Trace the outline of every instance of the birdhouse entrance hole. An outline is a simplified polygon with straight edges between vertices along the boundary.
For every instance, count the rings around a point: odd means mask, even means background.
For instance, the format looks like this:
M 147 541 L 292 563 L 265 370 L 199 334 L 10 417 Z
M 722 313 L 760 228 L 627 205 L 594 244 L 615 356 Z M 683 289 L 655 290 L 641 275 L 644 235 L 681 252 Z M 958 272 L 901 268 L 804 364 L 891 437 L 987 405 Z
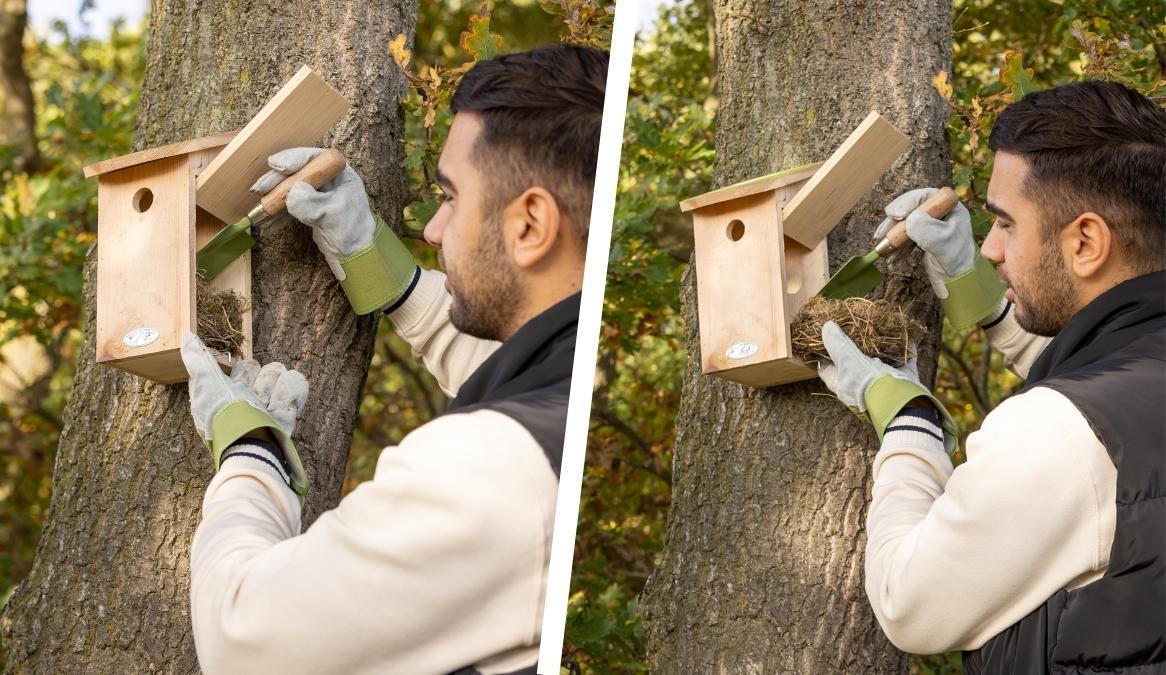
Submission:
M 133 194 L 132 202 L 134 210 L 139 213 L 143 213 L 149 209 L 153 201 L 153 192 L 148 188 L 141 188 Z
M 744 235 L 745 228 L 742 221 L 734 219 L 729 224 L 727 230 L 727 234 L 730 240 L 735 241 L 741 240 Z

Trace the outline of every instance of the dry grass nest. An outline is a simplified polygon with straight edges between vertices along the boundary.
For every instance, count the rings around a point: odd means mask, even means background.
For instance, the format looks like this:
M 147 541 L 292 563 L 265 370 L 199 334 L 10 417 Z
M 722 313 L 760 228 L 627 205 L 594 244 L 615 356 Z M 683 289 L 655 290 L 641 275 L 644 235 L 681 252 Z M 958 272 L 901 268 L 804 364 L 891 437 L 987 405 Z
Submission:
M 209 348 L 225 354 L 238 355 L 244 340 L 242 317 L 244 312 L 250 308 L 240 295 L 230 290 L 215 289 L 208 281 L 196 276 L 197 286 L 197 334 Z
M 822 328 L 825 322 L 834 321 L 856 344 L 862 352 L 896 367 L 903 365 L 915 356 L 914 346 L 925 333 L 924 327 L 898 307 L 884 300 L 873 300 L 862 298 L 830 299 L 815 296 L 805 304 L 794 319 L 791 327 L 793 352 L 801 359 L 811 361 L 830 358 L 822 342 Z

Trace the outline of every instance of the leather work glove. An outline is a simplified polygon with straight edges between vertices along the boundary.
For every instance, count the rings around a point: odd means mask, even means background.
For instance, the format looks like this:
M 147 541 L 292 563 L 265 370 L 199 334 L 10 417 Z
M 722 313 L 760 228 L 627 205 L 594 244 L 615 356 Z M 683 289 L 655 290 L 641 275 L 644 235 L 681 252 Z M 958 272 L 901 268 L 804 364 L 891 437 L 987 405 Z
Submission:
M 318 190 L 303 181 L 294 184 L 286 197 L 286 210 L 296 219 L 311 227 L 314 240 L 357 314 L 366 314 L 384 306 L 394 304 L 408 295 L 420 274 L 416 261 L 394 233 L 371 211 L 363 182 L 349 165 L 341 173 Z M 320 148 L 299 147 L 284 150 L 268 157 L 268 164 L 272 170 L 260 177 L 249 190 L 257 195 L 265 194 L 322 152 Z
M 923 211 L 915 212 L 919 205 L 936 192 L 937 188 L 921 188 L 904 193 L 887 205 L 885 211 L 888 217 L 875 231 L 874 239 L 881 240 L 897 220 L 907 218 L 907 235 L 925 252 L 924 267 L 935 294 L 940 300 L 949 321 L 958 329 L 973 325 L 994 312 L 1006 289 L 996 276 L 994 266 L 980 255 L 972 237 L 970 215 L 963 203 L 958 203 L 944 220 L 936 220 Z
M 229 377 L 223 373 L 213 354 L 197 336 L 187 331 L 179 352 L 190 376 L 188 385 L 192 416 L 199 433 L 210 452 L 216 472 L 220 468 L 224 453 L 232 444 L 252 431 L 265 428 L 275 439 L 284 456 L 280 460 L 289 478 L 289 485 L 299 496 L 302 505 L 307 492 L 307 477 L 291 437 L 297 417 L 307 398 L 309 386 L 303 375 L 276 362 L 260 367 L 256 361 L 249 359 L 236 362 Z
M 949 454 L 954 451 L 957 429 L 955 423 L 940 402 L 919 381 L 915 358 L 900 368 L 895 368 L 878 359 L 865 355 L 835 322 L 829 321 L 823 325 L 822 336 L 824 345 L 830 356 L 830 361 L 819 365 L 818 376 L 834 394 L 857 415 L 874 426 L 880 442 L 888 425 L 911 400 L 919 396 L 927 397 L 933 402 L 942 419 L 945 448 Z

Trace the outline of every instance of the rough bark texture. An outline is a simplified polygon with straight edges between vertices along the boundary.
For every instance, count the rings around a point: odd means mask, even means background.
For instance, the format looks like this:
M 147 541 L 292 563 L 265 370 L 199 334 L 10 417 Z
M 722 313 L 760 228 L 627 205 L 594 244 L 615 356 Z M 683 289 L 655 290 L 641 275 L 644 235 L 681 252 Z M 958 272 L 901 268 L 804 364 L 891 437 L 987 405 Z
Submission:
M 672 502 L 663 560 L 647 584 L 641 603 L 654 673 L 903 672 L 908 660 L 887 641 L 869 608 L 863 587 L 864 527 L 876 437 L 816 381 L 760 390 L 700 375 L 694 273 L 689 274 L 683 289 L 689 361 L 678 419 Z M 872 108 L 879 111 L 912 139 L 912 147 L 828 238 L 832 268 L 872 247 L 870 235 L 889 199 L 905 189 L 951 182 L 944 132 L 947 109 L 928 83 L 936 72 L 950 68 L 951 9 L 949 0 L 836 0 L 822 4 L 793 0 L 715 0 L 720 108 L 717 119 L 717 185 L 725 185 L 786 167 L 825 159 Z M 919 361 L 926 381 L 933 377 L 940 317 L 915 255 L 898 263 L 881 295 L 909 307 L 932 331 Z
M 39 153 L 36 146 L 34 102 L 29 80 L 24 65 L 24 49 L 23 40 L 27 24 L 26 0 L 0 0 L 0 145 L 15 145 L 18 149 L 13 162 L 16 170 L 33 171 L 39 162 Z
M 86 289 L 86 347 L 81 355 L 58 452 L 51 509 L 33 569 L 8 604 L 2 622 L 7 672 L 198 672 L 189 619 L 189 548 L 212 467 L 191 422 L 186 385 L 160 386 L 94 363 L 93 287 Z M 411 37 L 416 17 L 416 0 L 338 0 L 327 3 L 269 3 L 244 0 L 154 0 L 136 144 L 139 149 L 242 127 L 303 63 L 312 66 L 355 105 L 326 141 L 341 149 L 364 178 L 376 209 L 399 231 L 405 189 L 401 173 L 403 121 L 398 104 L 406 84 L 385 46 L 399 32 Z M 355 317 L 304 227 L 284 217 L 258 230 L 253 262 L 254 348 L 259 362 L 280 361 L 305 373 L 312 389 L 295 438 L 312 481 L 304 525 L 338 501 L 351 434 L 372 349 L 378 319 Z M 93 279 L 95 251 L 91 251 L 87 278 Z

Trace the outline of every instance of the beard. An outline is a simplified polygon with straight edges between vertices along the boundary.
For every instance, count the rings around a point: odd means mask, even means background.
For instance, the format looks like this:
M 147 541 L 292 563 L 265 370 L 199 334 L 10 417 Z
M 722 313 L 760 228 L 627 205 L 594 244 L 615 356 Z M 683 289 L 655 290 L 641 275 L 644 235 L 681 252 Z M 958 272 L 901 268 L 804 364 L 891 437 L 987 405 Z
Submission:
M 1061 331 L 1076 312 L 1077 290 L 1064 262 L 1054 237 L 1050 237 L 1050 241 L 1042 242 L 1041 253 L 1035 270 L 1024 278 L 1008 279 L 1006 274 L 1005 282 L 1013 291 L 1016 321 L 1026 332 L 1051 338 Z
M 501 230 L 501 214 L 498 214 L 483 225 L 477 248 L 455 269 L 446 268 L 453 300 L 450 309 L 450 321 L 459 331 L 481 339 L 503 341 L 511 335 L 515 318 L 525 299 L 525 294 L 515 270 L 507 257 Z

